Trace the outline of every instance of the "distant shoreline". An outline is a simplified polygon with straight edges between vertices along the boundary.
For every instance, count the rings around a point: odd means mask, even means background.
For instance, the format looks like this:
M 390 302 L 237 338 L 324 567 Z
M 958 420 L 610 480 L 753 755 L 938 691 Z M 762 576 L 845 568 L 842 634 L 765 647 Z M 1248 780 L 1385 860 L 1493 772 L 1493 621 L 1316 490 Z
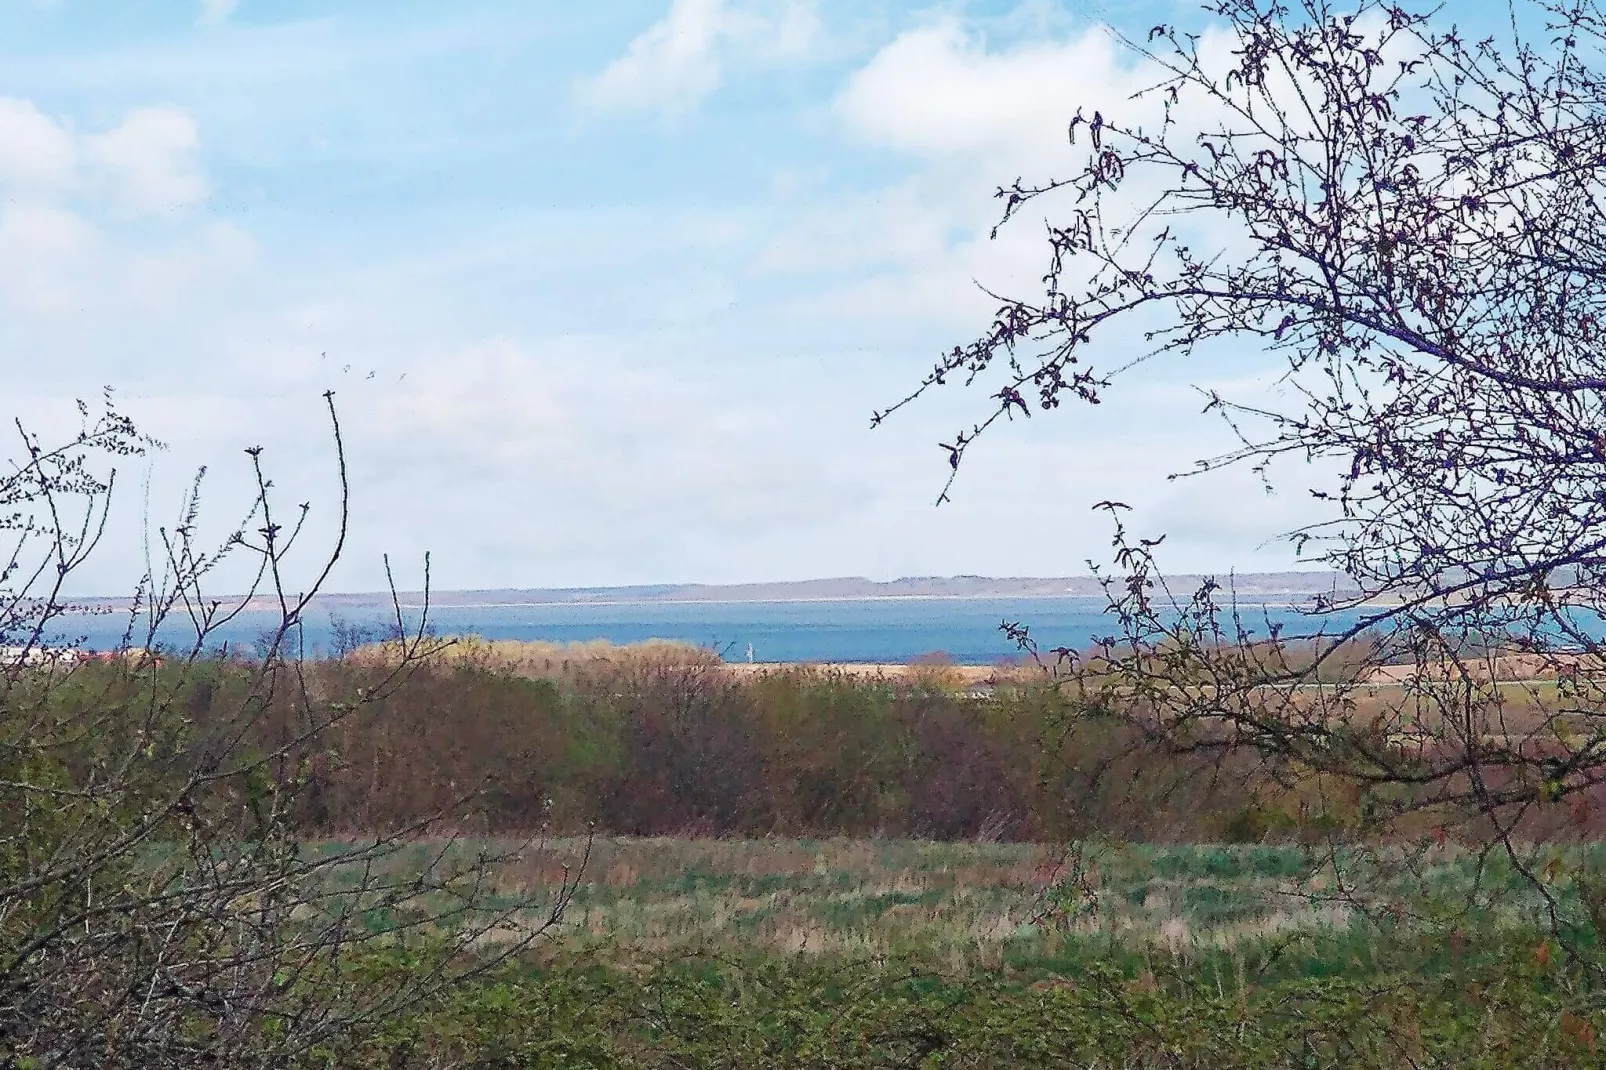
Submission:
M 470 602 L 444 601 L 427 603 L 430 610 L 544 608 L 675 606 L 698 605 L 769 605 L 883 602 L 940 602 L 1097 600 L 1103 596 L 1086 594 L 1027 594 L 993 593 L 988 594 L 934 595 L 891 595 L 752 598 L 661 598 Z M 1291 597 L 1304 592 L 1266 592 L 1238 596 L 1239 606 L 1278 608 L 1296 608 L 1309 604 L 1310 598 Z M 263 599 L 254 599 L 243 605 L 219 598 L 219 611 L 277 611 L 278 606 Z M 322 606 L 316 598 L 308 609 L 394 609 L 393 603 L 376 599 L 371 602 L 347 601 L 338 606 Z M 94 607 L 69 607 L 69 611 L 92 612 L 133 608 L 105 600 L 96 600 Z M 423 610 L 426 603 L 402 601 L 398 604 L 403 611 Z
M 427 603 L 433 609 L 555 608 L 581 606 L 619 607 L 763 604 L 819 604 L 865 602 L 952 602 L 998 600 L 1040 601 L 1064 599 L 1102 599 L 1107 593 L 1096 577 L 957 577 L 907 577 L 886 582 L 853 577 L 771 583 L 626 585 L 617 587 L 464 589 L 432 592 L 401 591 L 394 594 L 404 610 L 417 611 Z M 1287 572 L 1216 576 L 1223 602 L 1234 598 L 1241 605 L 1291 607 L 1302 605 L 1317 595 L 1347 593 L 1331 574 Z M 391 592 L 328 592 L 315 597 L 311 607 L 320 611 L 361 613 L 393 610 Z M 247 599 L 238 593 L 215 600 L 229 608 L 277 609 L 277 601 L 260 595 Z M 131 607 L 129 597 L 81 597 L 78 603 L 103 610 Z M 1173 590 L 1190 591 L 1209 578 L 1200 573 L 1170 577 Z
M 942 594 L 807 596 L 762 598 L 683 598 L 587 599 L 502 602 L 460 602 L 430 603 L 431 608 L 475 609 L 488 608 L 521 608 L 589 606 L 792 604 L 866 602 L 941 601 L 1056 600 L 1096 600 L 1104 596 L 1087 594 Z M 1264 595 L 1240 596 L 1238 604 L 1294 607 L 1305 603 L 1289 598 L 1303 592 L 1268 592 Z M 402 609 L 421 609 L 423 602 L 400 602 Z

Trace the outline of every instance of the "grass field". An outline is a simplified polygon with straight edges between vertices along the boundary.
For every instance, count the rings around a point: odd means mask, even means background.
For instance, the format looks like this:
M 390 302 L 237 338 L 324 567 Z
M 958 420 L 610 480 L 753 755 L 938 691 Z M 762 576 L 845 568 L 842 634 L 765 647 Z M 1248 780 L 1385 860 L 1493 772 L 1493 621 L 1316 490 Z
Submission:
M 1596 846 L 1606 811 L 1540 798 L 1515 837 L 1533 846 L 1476 854 L 1464 844 L 1494 842 L 1468 813 L 1412 803 L 1407 791 L 1368 790 L 1246 753 L 1184 755 L 1146 746 L 1139 728 L 1046 686 L 1002 686 L 979 696 L 937 667 L 905 683 L 819 671 L 760 672 L 736 681 L 708 658 L 686 667 L 650 651 L 532 650 L 464 651 L 464 663 L 425 669 L 330 739 L 331 760 L 310 761 L 286 846 L 324 856 L 295 920 L 357 941 L 287 981 L 291 992 L 417 993 L 306 1065 L 374 1070 L 539 1067 L 1086 1067 L 1247 1068 L 1572 1066 L 1598 1064 L 1596 1032 L 1606 1027 L 1599 933 L 1606 930 L 1606 849 Z M 179 693 L 187 717 L 224 719 L 242 686 L 238 667 L 218 664 L 206 686 Z M 454 829 L 465 838 L 409 840 L 371 864 L 350 852 L 387 829 Z M 356 661 L 319 664 L 311 682 L 333 695 L 371 684 L 375 670 Z M 239 796 L 220 794 L 202 816 L 256 830 L 248 784 Z M 1496 714 L 1525 715 L 1524 692 L 1502 684 Z M 429 989 L 443 961 L 475 971 L 460 984 Z M 562 920 L 527 949 L 519 939 L 539 930 L 563 900 Z M 474 805 L 459 818 L 448 804 L 477 784 Z M 1325 693 L 1302 688 L 1292 701 L 1320 704 Z
M 368 1067 L 1088 1067 L 1253 1068 L 1597 1066 L 1596 1032 L 1606 1026 L 1597 991 L 1540 930 L 1540 900 L 1498 860 L 1484 866 L 1452 845 L 1417 856 L 1332 859 L 1299 847 L 1090 845 L 1080 855 L 1032 845 L 865 840 L 597 839 L 564 925 L 534 952 L 438 1004 L 389 1023 L 350 1064 Z M 507 901 L 533 893 L 532 913 L 589 845 L 570 839 L 531 849 L 500 873 Z M 1600 866 L 1598 852 L 1572 851 L 1560 865 L 1572 874 Z M 1434 902 L 1476 905 L 1451 926 L 1439 922 Z M 1338 902 L 1336 880 L 1363 879 L 1350 893 L 1366 910 Z M 1576 905 L 1567 876 L 1558 869 L 1553 891 Z
M 691 955 L 809 957 L 825 960 L 902 961 L 960 974 L 1001 970 L 1027 978 L 1053 977 L 1096 959 L 1139 970 L 1157 954 L 1176 965 L 1230 964 L 1268 976 L 1370 974 L 1398 954 L 1426 968 L 1449 959 L 1439 918 L 1475 916 L 1484 933 L 1538 932 L 1546 901 L 1504 857 L 1478 858 L 1452 845 L 1420 851 L 1351 852 L 1273 845 L 1086 845 L 1077 850 L 1032 845 L 853 839 L 769 840 L 603 838 L 550 841 L 523 849 L 497 873 L 500 903 L 526 903 L 531 919 L 544 915 L 566 876 L 579 886 L 544 954 L 617 962 Z M 1606 852 L 1574 848 L 1524 860 L 1533 869 L 1546 868 L 1564 921 L 1588 922 L 1575 877 L 1600 871 Z

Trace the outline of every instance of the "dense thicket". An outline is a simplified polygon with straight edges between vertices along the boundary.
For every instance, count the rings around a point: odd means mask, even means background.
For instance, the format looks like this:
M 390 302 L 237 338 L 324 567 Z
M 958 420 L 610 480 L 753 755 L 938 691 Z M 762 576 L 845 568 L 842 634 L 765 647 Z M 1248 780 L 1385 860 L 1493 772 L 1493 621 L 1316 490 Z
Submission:
M 1115 716 L 1076 697 L 1063 680 L 1025 676 L 980 696 L 930 673 L 923 680 L 891 681 L 807 668 L 740 677 L 705 659 L 667 656 L 588 664 L 577 670 L 534 675 L 467 659 L 438 659 L 413 669 L 406 687 L 373 692 L 386 667 L 360 659 L 314 663 L 297 668 L 315 692 L 371 695 L 363 710 L 334 726 L 308 761 L 295 820 L 305 836 L 348 838 L 408 827 L 435 814 L 464 814 L 461 799 L 474 796 L 472 833 L 599 832 L 631 835 L 858 836 L 1055 840 L 1093 835 L 1148 841 L 1228 841 L 1406 834 L 1446 825 L 1466 835 L 1469 815 L 1418 806 L 1406 789 L 1364 791 L 1233 747 L 1201 746 L 1196 752 L 1154 742 L 1130 715 Z M 173 673 L 171 701 L 202 723 L 235 707 L 252 668 L 240 663 L 212 662 Z M 294 737 L 289 709 L 256 722 L 251 746 L 268 750 Z M 1558 804 L 1544 814 L 1573 832 L 1592 833 L 1598 812 Z M 83 665 L 74 671 L 84 685 L 104 668 Z
M 1193 761 L 1146 751 L 1136 731 L 1082 709 L 1050 687 L 1018 685 L 981 697 L 933 682 L 897 683 L 805 668 L 739 680 L 716 667 L 664 659 L 544 680 L 474 664 L 442 661 L 413 669 L 406 687 L 390 689 L 331 730 L 309 758 L 297 818 L 304 834 L 319 837 L 366 835 L 406 827 L 435 813 L 460 813 L 463 796 L 474 792 L 476 826 L 494 833 L 597 830 L 632 835 L 875 835 L 945 839 L 1044 839 L 1092 831 L 1140 839 L 1221 839 L 1272 785 L 1240 763 L 1234 776 L 1222 777 L 1219 759 Z M 255 667 L 218 661 L 188 667 L 156 682 L 123 676 L 128 686 L 176 689 L 167 699 L 200 725 L 235 708 Z M 312 689 L 337 694 L 361 694 L 388 670 L 370 663 L 331 661 L 298 667 Z M 254 722 L 248 746 L 268 751 L 295 737 L 292 709 Z M 85 664 L 58 694 L 105 689 L 111 669 Z
M 198 478 L 175 525 L 148 531 L 147 569 L 125 612 L 124 651 L 84 664 L 69 643 L 85 614 L 118 612 L 105 604 L 74 606 L 64 593 L 104 536 L 116 464 L 150 444 L 109 404 L 100 417 L 80 405 L 81 428 L 52 444 L 17 424 L 16 455 L 0 465 L 0 910 L 0 1067 L 280 1067 L 321 1044 L 360 1032 L 538 940 L 563 911 L 563 896 L 535 914 L 516 896 L 491 893 L 486 880 L 506 846 L 408 857 L 405 873 L 397 871 L 404 852 L 433 814 L 353 843 L 306 849 L 308 795 L 316 775 L 340 763 L 330 747 L 342 725 L 399 685 L 434 648 L 421 632 L 399 638 L 391 659 L 350 691 L 311 686 L 299 655 L 300 621 L 341 553 L 348 517 L 344 452 L 332 396 L 326 396 L 341 496 L 333 545 L 320 555 L 299 538 L 310 504 L 283 516 L 258 449 L 250 449 L 245 518 L 210 545 L 201 533 Z M 212 664 L 215 633 L 256 597 L 277 608 L 275 624 L 260 634 L 251 663 Z M 405 953 L 411 969 L 380 978 L 361 969 L 376 948 Z M 244 597 L 214 598 L 208 585 L 231 561 L 249 584 Z M 188 638 L 152 651 L 157 634 Z

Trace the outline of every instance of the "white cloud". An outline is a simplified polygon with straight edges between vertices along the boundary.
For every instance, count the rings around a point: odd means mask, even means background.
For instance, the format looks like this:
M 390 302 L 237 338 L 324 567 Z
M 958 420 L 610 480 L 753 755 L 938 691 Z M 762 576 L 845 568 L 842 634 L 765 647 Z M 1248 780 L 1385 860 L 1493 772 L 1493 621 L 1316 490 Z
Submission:
M 1129 98 L 1154 80 L 1098 26 L 1059 36 L 1037 34 L 1003 46 L 990 41 L 969 22 L 944 18 L 897 35 L 846 80 L 831 110 L 848 140 L 903 154 L 909 166 L 893 180 L 858 190 L 810 189 L 755 262 L 756 271 L 804 280 L 788 308 L 793 321 L 851 323 L 864 339 L 892 351 L 906 348 L 911 336 L 947 338 L 931 352 L 980 335 L 997 305 L 977 284 L 999 294 L 1039 293 L 1048 253 L 1040 225 L 1026 218 L 988 237 L 1002 207 L 991 194 L 1020 175 L 1030 182 L 1064 175 L 1082 162 L 1088 145 L 1067 145 L 1067 123 L 1079 108 L 1146 125 L 1159 102 Z M 1225 562 L 1280 567 L 1290 562 L 1288 548 L 1266 540 L 1319 515 L 1293 470 L 1270 497 L 1241 471 L 1169 484 L 1164 477 L 1231 446 L 1185 382 L 1189 371 L 1158 363 L 1120 383 L 1097 410 L 1073 404 L 1067 411 L 999 427 L 971 454 L 954 493 L 957 511 L 1004 516 L 1019 508 L 1009 497 L 1044 493 L 1017 478 L 1021 467 L 1047 473 L 1059 502 L 1034 506 L 1034 523 L 1078 546 L 1056 569 L 1073 573 L 1102 548 L 1086 534 L 1099 526 L 1086 509 L 1102 497 L 1131 501 L 1143 535 L 1173 531 L 1165 559 L 1171 567 L 1197 568 Z M 899 414 L 891 426 L 945 432 L 968 423 L 989 406 L 984 391 L 954 388 Z M 1096 364 L 1107 371 L 1146 350 L 1137 325 L 1099 338 Z M 1200 46 L 1210 56 L 1225 50 L 1219 35 L 1206 35 Z M 1133 184 L 1121 194 L 1137 203 L 1153 192 Z M 1190 372 L 1215 379 L 1229 373 L 1211 364 Z M 1185 120 L 1196 127 L 1214 116 L 1198 109 Z M 1045 200 L 1033 210 L 1052 216 L 1056 206 Z M 1262 384 L 1251 378 L 1238 385 L 1255 394 Z M 1221 248 L 1232 236 L 1209 236 Z M 912 367 L 909 386 L 926 367 Z
M 668 13 L 631 42 L 626 52 L 596 76 L 582 81 L 576 89 L 582 101 L 601 110 L 656 111 L 671 115 L 694 109 L 719 86 L 726 65 L 732 58 L 761 63 L 806 57 L 821 33 L 819 20 L 813 0 L 786 0 L 742 3 L 729 0 L 674 0 Z
M 67 120 L 45 114 L 30 100 L 0 96 L 0 301 L 11 311 L 35 317 L 67 317 L 83 324 L 97 318 L 174 308 L 181 298 L 221 281 L 252 258 L 251 242 L 238 228 L 185 216 L 187 225 L 153 238 L 128 217 L 170 211 L 194 204 L 207 194 L 207 181 L 199 162 L 200 135 L 190 113 L 174 107 L 133 108 L 112 128 L 86 133 Z
M 851 141 L 904 153 L 911 161 L 909 172 L 876 189 L 818 191 L 774 234 L 756 266 L 760 272 L 819 277 L 823 284 L 798 302 L 799 314 L 847 317 L 859 322 L 917 321 L 962 330 L 983 323 L 995 304 L 976 284 L 998 291 L 1037 285 L 1046 261 L 1041 232 L 1026 224 L 1004 229 L 995 241 L 987 237 L 1000 212 L 993 190 L 1021 175 L 1035 180 L 1068 170 L 1079 156 L 1066 142 L 1067 123 L 1078 107 L 1110 109 L 1141 85 L 1141 76 L 1124 60 L 1108 33 L 1095 25 L 1063 39 L 1034 35 L 1022 44 L 996 49 L 967 23 L 947 17 L 905 32 L 886 44 L 846 80 L 830 111 Z
M 105 172 L 116 200 L 131 210 L 151 212 L 169 211 L 196 203 L 207 194 L 207 183 L 197 158 L 200 140 L 194 119 L 184 110 L 168 107 L 147 107 L 132 110 L 116 128 L 88 139 L 86 150 Z
M 8 206 L 0 214 L 0 295 L 10 306 L 40 315 L 75 311 L 90 284 L 100 243 L 95 230 L 75 213 L 58 207 L 25 204 Z
M 31 101 L 6 97 L 0 99 L 0 182 L 14 191 L 20 189 L 27 192 L 60 192 L 70 185 L 75 178 L 78 154 L 72 130 L 67 126 L 41 113 Z
M 63 203 L 74 200 L 112 204 L 138 212 L 160 212 L 190 205 L 205 197 L 208 185 L 198 159 L 200 139 L 196 123 L 187 110 L 168 106 L 132 108 L 115 127 L 93 135 L 80 132 L 68 121 L 46 115 L 30 100 L 0 96 L 0 191 L 14 201 Z
M 930 160 L 984 165 L 995 175 L 1063 170 L 1086 161 L 1086 135 L 1073 147 L 1067 137 L 1069 122 L 1080 110 L 1086 118 L 1099 111 L 1112 123 L 1155 130 L 1165 114 L 1165 94 L 1146 91 L 1164 80 L 1168 72 L 1124 46 L 1107 27 L 1095 24 L 1060 38 L 1032 35 L 1008 47 L 997 48 L 970 23 L 949 16 L 897 36 L 849 79 L 835 101 L 836 113 L 857 139 Z M 1193 133 L 1231 119 L 1225 107 L 1201 94 L 1193 94 L 1171 113 L 1171 137 L 1183 142 Z M 1229 31 L 1213 26 L 1198 36 L 1195 45 L 1203 69 L 1219 74 L 1234 65 L 1239 46 Z M 1273 95 L 1293 90 L 1274 86 Z
M 1005 51 L 989 51 L 985 41 L 952 18 L 908 32 L 891 42 L 849 80 L 836 104 L 850 130 L 865 141 L 933 158 L 968 158 L 995 163 L 998 170 L 1049 155 L 1064 156 L 1067 123 L 1079 106 L 1093 107 L 1127 96 L 1133 75 L 1118 63 L 1114 45 L 1106 32 L 1094 27 L 1069 40 L 1031 43 Z
M 204 26 L 219 25 L 226 21 L 238 7 L 240 0 L 201 0 L 198 23 Z
M 749 20 L 744 36 L 754 41 L 764 34 L 768 39 L 768 51 L 776 57 L 802 58 L 811 54 L 822 37 L 823 29 L 817 8 L 814 3 L 792 0 L 783 4 L 779 15 L 772 15 L 767 19 L 761 16 Z
M 841 130 L 852 142 L 895 151 L 909 160 L 909 171 L 879 188 L 847 192 L 828 188 L 774 234 L 758 265 L 759 271 L 800 275 L 836 273 L 840 284 L 817 290 L 801 305 L 814 315 L 842 315 L 862 321 L 917 318 L 935 324 L 981 324 L 996 304 L 976 284 L 998 293 L 1034 292 L 1047 265 L 1046 245 L 1034 219 L 1022 218 L 988 238 L 1002 211 L 994 192 L 1019 177 L 1031 183 L 1072 174 L 1085 163 L 1088 142 L 1068 143 L 1068 122 L 1080 109 L 1146 128 L 1159 123 L 1161 95 L 1133 96 L 1158 80 L 1156 72 L 1130 53 L 1102 26 L 1092 25 L 1067 34 L 1031 33 L 999 46 L 978 29 L 976 22 L 945 17 L 906 31 L 887 43 L 845 81 L 830 109 Z M 1160 192 L 1155 175 L 1137 174 L 1104 201 L 1107 210 L 1119 217 L 1122 204 L 1146 205 Z M 1208 31 L 1198 44 L 1207 63 L 1231 55 L 1230 42 L 1218 31 Z M 1190 108 L 1174 129 L 1182 139 L 1220 114 L 1208 107 Z M 1200 241 L 1220 249 L 1242 240 L 1241 234 L 1216 225 Z M 1032 205 L 1028 215 L 1053 215 L 1058 206 L 1049 198 Z M 1149 225 L 1188 226 L 1169 217 Z
M 723 0 L 676 0 L 667 16 L 634 40 L 625 55 L 614 61 L 597 77 L 581 86 L 581 97 L 594 106 L 627 110 L 660 108 L 670 112 L 690 108 L 701 102 L 718 85 L 720 70 L 714 47 L 722 31 Z

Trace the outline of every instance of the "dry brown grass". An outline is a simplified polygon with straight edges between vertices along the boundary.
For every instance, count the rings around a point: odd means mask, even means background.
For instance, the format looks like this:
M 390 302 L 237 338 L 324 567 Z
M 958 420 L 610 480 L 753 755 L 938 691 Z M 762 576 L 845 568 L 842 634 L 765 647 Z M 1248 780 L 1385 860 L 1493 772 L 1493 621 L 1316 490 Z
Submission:
M 541 641 L 487 640 L 474 636 L 454 636 L 435 658 L 441 666 L 463 666 L 537 679 L 569 679 L 581 674 L 666 666 L 712 668 L 720 666 L 720 658 L 710 650 L 679 641 L 655 639 L 633 644 L 614 644 L 605 640 L 565 643 Z M 391 664 L 398 656 L 397 644 L 387 642 L 364 645 L 347 656 L 347 661 L 358 664 Z
M 1032 844 L 990 844 L 836 838 L 824 840 L 763 839 L 609 838 L 553 841 L 500 871 L 499 882 L 509 896 L 558 887 L 563 866 L 591 853 L 558 946 L 567 949 L 589 946 L 628 958 L 686 952 L 737 954 L 752 952 L 868 956 L 913 954 L 967 968 L 996 968 L 1008 957 L 1052 956 L 1067 939 L 1119 939 L 1135 947 L 1224 948 L 1304 930 L 1341 930 L 1351 919 L 1347 908 L 1322 901 L 1323 877 L 1250 862 L 1224 872 L 1219 858 L 1295 848 L 1111 848 L 1071 886 L 1064 849 Z M 1181 852 L 1182 865 L 1164 862 L 1168 851 Z
M 917 661 L 908 664 L 823 662 L 819 663 L 731 663 L 724 666 L 725 671 L 738 679 L 749 679 L 757 676 L 802 673 L 838 676 L 858 681 L 934 687 L 945 691 L 1010 683 L 1026 679 L 1029 671 L 1009 666 L 959 665 Z

